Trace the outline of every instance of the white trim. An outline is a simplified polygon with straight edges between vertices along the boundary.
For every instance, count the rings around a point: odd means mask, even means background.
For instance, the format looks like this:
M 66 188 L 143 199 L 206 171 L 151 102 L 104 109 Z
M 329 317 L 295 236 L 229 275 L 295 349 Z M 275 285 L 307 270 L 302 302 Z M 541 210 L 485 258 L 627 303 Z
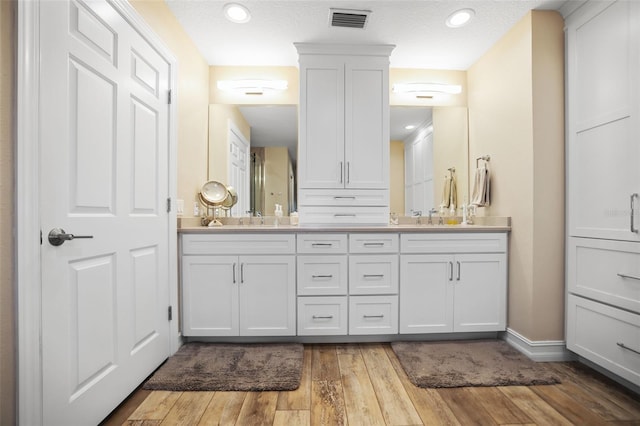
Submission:
M 566 342 L 561 340 L 555 341 L 532 341 L 512 329 L 508 328 L 505 334 L 501 337 L 519 351 L 534 361 L 539 362 L 553 362 L 570 361 L 575 360 L 575 356 L 571 352 L 566 349 Z
M 16 61 L 17 72 L 16 177 L 15 201 L 16 209 L 15 262 L 16 274 L 18 345 L 18 381 L 17 385 L 18 407 L 18 425 L 44 425 L 43 412 L 42 356 L 41 347 L 41 302 L 40 219 L 39 186 L 40 172 L 39 126 L 40 118 L 39 109 L 40 1 L 19 1 L 18 5 L 17 30 L 18 39 Z M 168 195 L 174 201 L 177 197 L 177 92 L 177 60 L 152 30 L 139 16 L 129 3 L 123 0 L 111 0 L 112 4 L 148 42 L 149 41 L 170 66 L 170 86 L 174 99 L 169 107 L 169 170 Z M 170 354 L 174 354 L 182 343 L 178 325 L 178 297 L 176 213 L 173 209 L 169 216 L 169 243 L 169 300 L 176 314 L 170 328 Z
M 18 393 L 18 425 L 39 425 L 43 423 L 42 412 L 42 376 L 40 335 L 41 327 L 41 300 L 39 188 L 39 72 L 39 25 L 40 3 L 35 1 L 18 2 L 18 19 L 17 23 L 18 45 L 16 58 L 17 66 L 17 104 L 16 185 L 14 200 L 16 207 L 16 234 L 15 239 L 17 296 L 18 300 Z

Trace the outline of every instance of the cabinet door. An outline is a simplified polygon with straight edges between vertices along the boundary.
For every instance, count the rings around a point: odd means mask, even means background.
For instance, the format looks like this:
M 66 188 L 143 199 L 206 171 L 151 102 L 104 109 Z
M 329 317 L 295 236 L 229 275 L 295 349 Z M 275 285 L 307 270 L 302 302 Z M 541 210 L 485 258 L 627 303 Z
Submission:
M 182 306 L 183 336 L 237 336 L 239 331 L 238 316 L 238 258 L 234 256 L 182 256 Z
M 640 29 L 637 23 L 640 16 L 640 5 L 635 2 L 618 1 L 614 2 L 592 2 L 579 9 L 567 23 L 568 119 L 568 197 L 569 236 L 575 236 L 634 241 L 640 241 L 640 199 L 632 194 L 640 194 L 640 140 L 638 136 L 640 129 L 640 54 Z M 635 211 L 629 207 L 634 197 Z
M 240 281 L 239 285 L 240 301 L 240 336 L 272 336 L 295 335 L 296 290 L 295 285 L 295 256 L 288 255 L 276 256 L 259 256 L 241 256 L 239 260 L 240 264 Z
M 298 158 L 298 188 L 343 188 L 345 179 L 344 146 L 344 63 L 340 60 L 327 56 L 320 58 L 307 58 L 300 66 L 300 112 Z
M 400 262 L 400 333 L 406 334 L 413 333 L 426 333 L 449 332 L 453 331 L 453 290 L 454 268 L 453 257 L 449 255 L 401 255 Z
M 364 57 L 358 57 L 347 60 L 345 71 L 345 187 L 350 188 L 387 189 L 389 185 L 390 151 L 389 138 L 388 59 Z
M 506 329 L 506 254 L 461 254 L 454 257 L 454 264 L 454 331 L 457 332 L 502 331 Z

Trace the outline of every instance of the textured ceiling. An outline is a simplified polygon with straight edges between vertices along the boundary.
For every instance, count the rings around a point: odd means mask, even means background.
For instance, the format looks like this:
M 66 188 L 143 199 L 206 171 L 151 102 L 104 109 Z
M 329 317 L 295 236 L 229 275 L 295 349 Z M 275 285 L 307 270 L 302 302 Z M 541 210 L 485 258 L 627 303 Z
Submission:
M 278 0 L 245 0 L 235 1 L 248 7 L 253 18 L 246 24 L 234 24 L 223 18 L 223 7 L 231 0 L 165 0 L 172 11 L 210 65 L 268 66 L 297 66 L 297 56 L 293 42 L 363 43 L 396 44 L 391 57 L 391 68 L 422 68 L 466 70 L 504 34 L 531 9 L 557 9 L 566 1 L 554 0 L 468 0 L 374 1 L 322 0 L 318 1 Z M 329 7 L 372 10 L 366 29 L 333 28 L 328 25 Z M 477 14 L 468 26 L 456 29 L 448 28 L 444 23 L 448 15 L 461 8 L 473 8 Z

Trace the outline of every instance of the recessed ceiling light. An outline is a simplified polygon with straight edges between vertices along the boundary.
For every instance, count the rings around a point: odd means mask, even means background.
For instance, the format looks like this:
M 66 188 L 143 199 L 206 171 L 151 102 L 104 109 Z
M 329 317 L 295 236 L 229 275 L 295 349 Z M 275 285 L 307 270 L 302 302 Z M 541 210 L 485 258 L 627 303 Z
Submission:
M 249 11 L 245 6 L 235 3 L 229 3 L 224 6 L 224 14 L 227 19 L 232 22 L 237 23 L 246 23 L 251 19 L 251 15 Z
M 416 126 L 414 125 L 406 125 L 404 128 L 407 130 L 412 130 L 416 128 Z
M 453 28 L 458 28 L 463 26 L 467 24 L 475 15 L 475 11 L 472 9 L 461 9 L 451 14 L 446 20 L 446 26 Z

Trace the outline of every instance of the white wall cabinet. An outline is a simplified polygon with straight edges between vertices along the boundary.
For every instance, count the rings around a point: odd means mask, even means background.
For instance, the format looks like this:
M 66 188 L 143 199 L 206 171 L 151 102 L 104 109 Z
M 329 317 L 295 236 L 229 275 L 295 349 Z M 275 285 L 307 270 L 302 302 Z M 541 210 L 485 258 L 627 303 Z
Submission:
M 295 43 L 299 54 L 300 76 L 298 167 L 299 206 L 301 223 L 333 223 L 338 220 L 347 223 L 360 223 L 357 212 L 366 212 L 369 208 L 380 207 L 375 212 L 376 220 L 365 223 L 385 223 L 388 219 L 388 202 L 390 155 L 389 138 L 389 56 L 394 46 L 388 45 L 327 45 Z M 351 207 L 335 213 L 339 216 L 328 216 L 316 207 L 337 207 Z M 381 198 L 376 204 L 363 204 L 363 198 L 371 202 L 376 197 L 368 197 L 357 190 L 370 190 Z M 326 189 L 336 190 L 331 194 L 340 198 L 321 201 L 315 194 L 324 194 Z
M 429 333 L 502 331 L 506 329 L 507 260 L 506 247 L 506 234 L 401 234 L 400 276 L 400 333 Z
M 568 217 L 567 254 L 567 349 L 640 386 L 640 198 L 640 61 L 640 3 L 625 1 L 587 2 L 566 18 L 567 72 L 567 213 Z

